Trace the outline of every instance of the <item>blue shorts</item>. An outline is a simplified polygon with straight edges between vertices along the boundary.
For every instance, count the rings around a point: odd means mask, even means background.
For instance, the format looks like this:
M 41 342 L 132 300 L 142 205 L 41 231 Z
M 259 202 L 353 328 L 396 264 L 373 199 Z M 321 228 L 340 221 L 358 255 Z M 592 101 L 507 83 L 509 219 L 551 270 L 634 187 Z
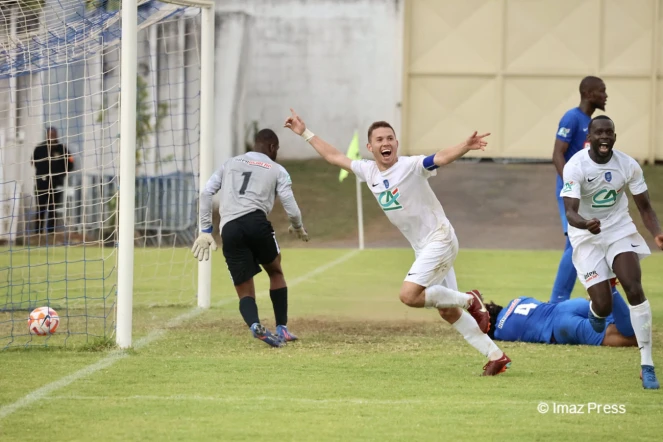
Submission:
M 570 300 L 559 303 L 554 311 L 553 328 L 553 334 L 556 344 L 581 345 L 585 345 L 600 346 L 605 336 L 605 331 L 601 333 L 597 333 L 590 324 L 588 319 L 589 301 L 583 298 L 575 298 Z M 607 317 L 607 323 L 612 323 L 612 316 Z

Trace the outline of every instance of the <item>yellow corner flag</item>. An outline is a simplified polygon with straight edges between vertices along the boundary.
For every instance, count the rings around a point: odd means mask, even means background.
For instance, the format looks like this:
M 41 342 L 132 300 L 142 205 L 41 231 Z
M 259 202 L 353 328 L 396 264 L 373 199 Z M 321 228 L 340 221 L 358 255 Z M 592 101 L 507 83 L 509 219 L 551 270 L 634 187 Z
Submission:
M 361 156 L 359 150 L 359 142 L 358 133 L 356 130 L 351 141 L 346 154 L 347 157 L 353 160 L 360 160 Z M 341 169 L 339 176 L 339 182 L 341 182 L 348 176 L 349 172 L 343 169 Z

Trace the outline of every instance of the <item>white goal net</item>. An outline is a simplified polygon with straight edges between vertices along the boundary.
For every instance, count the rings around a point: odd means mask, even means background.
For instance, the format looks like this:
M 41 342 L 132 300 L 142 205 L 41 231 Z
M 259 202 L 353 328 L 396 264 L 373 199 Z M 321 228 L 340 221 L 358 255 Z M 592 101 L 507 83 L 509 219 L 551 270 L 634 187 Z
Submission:
M 25 0 L 0 2 L 0 348 L 40 345 L 65 345 L 99 339 L 111 339 L 115 333 L 119 267 L 123 256 L 119 236 L 120 184 L 127 185 L 132 175 L 120 170 L 122 138 L 121 123 L 130 106 L 135 107 L 135 201 L 133 298 L 136 306 L 160 304 L 196 304 L 196 265 L 188 251 L 197 233 L 201 115 L 201 8 L 154 1 L 138 1 L 135 48 L 137 55 L 135 102 L 128 102 L 122 88 L 122 52 L 128 43 L 122 39 L 122 2 L 118 0 Z M 58 330 L 45 338 L 28 332 L 28 315 L 33 309 L 48 306 L 59 315 Z

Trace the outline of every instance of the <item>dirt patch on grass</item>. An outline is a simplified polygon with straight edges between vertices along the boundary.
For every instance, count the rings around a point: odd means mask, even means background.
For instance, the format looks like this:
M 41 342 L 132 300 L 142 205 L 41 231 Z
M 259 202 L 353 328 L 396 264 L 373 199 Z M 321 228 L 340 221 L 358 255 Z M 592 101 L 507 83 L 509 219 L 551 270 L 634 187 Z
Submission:
M 303 318 L 292 318 L 288 324 L 288 328 L 294 333 L 310 336 L 321 335 L 337 336 L 343 340 L 354 337 L 360 339 L 387 337 L 394 335 L 415 337 L 438 336 L 442 333 L 456 332 L 439 318 L 428 320 L 413 320 L 407 321 L 399 320 L 379 321 L 368 318 L 359 320 L 340 319 L 322 316 Z M 200 318 L 200 319 L 179 325 L 175 329 L 206 333 L 222 333 L 234 336 L 245 336 L 247 332 L 247 327 L 241 319 L 226 319 L 219 321 L 214 318 Z M 271 320 L 267 320 L 262 323 L 273 332 L 275 324 Z

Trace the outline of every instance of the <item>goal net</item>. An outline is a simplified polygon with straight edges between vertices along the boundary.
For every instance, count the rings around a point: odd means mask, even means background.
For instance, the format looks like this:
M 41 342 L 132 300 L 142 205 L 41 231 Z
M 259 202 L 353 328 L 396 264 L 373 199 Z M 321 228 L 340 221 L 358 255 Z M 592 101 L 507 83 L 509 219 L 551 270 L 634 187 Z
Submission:
M 137 40 L 127 43 L 122 37 L 122 2 L 118 0 L 19 0 L 0 2 L 0 349 L 17 346 L 69 345 L 113 338 L 115 332 L 122 249 L 130 245 L 119 243 L 120 187 L 135 184 L 133 298 L 137 306 L 196 303 L 196 262 L 188 252 L 197 232 L 201 111 L 201 8 L 155 1 L 137 1 Z M 121 122 L 130 107 L 135 107 L 135 176 L 120 169 L 121 152 L 132 140 L 121 140 Z M 29 313 L 37 307 L 49 307 L 57 312 L 60 321 L 56 332 L 43 338 L 28 331 Z M 135 102 L 127 102 L 122 85 L 121 55 L 127 44 L 134 44 L 137 55 Z

